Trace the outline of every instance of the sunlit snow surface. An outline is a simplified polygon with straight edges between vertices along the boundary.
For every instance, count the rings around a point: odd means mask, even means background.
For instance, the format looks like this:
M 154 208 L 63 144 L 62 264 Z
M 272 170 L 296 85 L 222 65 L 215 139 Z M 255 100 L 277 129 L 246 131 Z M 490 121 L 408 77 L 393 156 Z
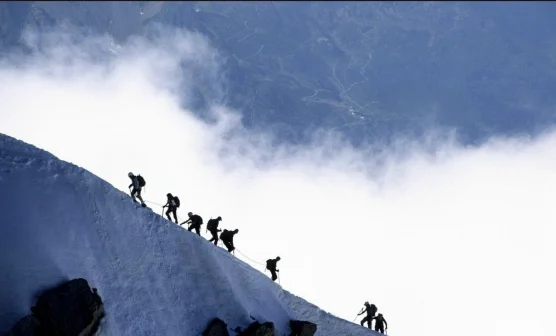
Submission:
M 317 335 L 375 335 L 375 333 L 350 322 L 336 318 L 284 290 L 260 270 L 256 270 L 219 247 L 210 244 L 207 240 L 187 231 L 148 209 L 141 208 L 133 204 L 130 197 L 84 169 L 60 160 L 46 152 L 0 133 L 0 333 L 7 330 L 18 320 L 28 314 L 36 294 L 64 280 L 81 277 L 87 279 L 92 287 L 97 287 L 105 304 L 106 316 L 101 325 L 99 335 L 200 335 L 213 317 L 224 319 L 230 329 L 240 326 L 245 327 L 255 319 L 274 322 L 278 330 L 277 335 L 289 335 L 289 319 L 310 320 L 318 325 Z M 132 171 L 141 167 L 129 167 Z

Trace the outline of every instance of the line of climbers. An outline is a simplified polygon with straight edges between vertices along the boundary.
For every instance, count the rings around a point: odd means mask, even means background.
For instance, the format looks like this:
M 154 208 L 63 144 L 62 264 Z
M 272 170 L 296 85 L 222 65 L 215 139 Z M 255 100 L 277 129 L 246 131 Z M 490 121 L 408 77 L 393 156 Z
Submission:
M 362 311 L 356 316 L 359 316 L 365 313 L 367 315 L 360 321 L 362 327 L 366 321 L 368 324 L 368 328 L 372 330 L 372 320 L 375 320 L 375 331 L 379 332 L 384 334 L 387 329 L 387 323 L 382 314 L 380 312 L 376 317 L 375 315 L 378 310 L 375 304 L 369 304 L 369 302 L 365 302 Z
M 238 228 L 232 231 L 225 229 L 221 231 L 218 227 L 222 219 L 219 215 L 216 219 L 211 218 L 207 223 L 207 229 L 211 234 L 211 238 L 208 242 L 214 242 L 214 246 L 218 244 L 219 238 L 231 254 L 235 249 L 233 238 L 239 232 Z M 387 329 L 387 323 L 382 314 L 380 312 L 376 317 L 377 308 L 374 304 L 370 304 L 366 301 L 363 309 L 357 316 L 367 313 L 366 317 L 361 320 L 361 327 L 366 321 L 368 324 L 368 328 L 372 330 L 372 320 L 375 320 L 375 331 L 380 332 L 384 334 Z M 134 175 L 131 171 L 128 175 L 132 182 L 129 186 L 131 189 L 131 196 L 134 202 L 137 203 L 136 196 L 141 202 L 141 206 L 147 206 L 141 196 L 142 189 L 146 184 L 145 179 L 140 175 Z M 180 206 L 180 199 L 168 192 L 167 196 L 167 201 L 163 208 L 168 208 L 165 213 L 168 220 L 172 221 L 170 215 L 173 215 L 174 221 L 178 225 L 177 210 Z M 188 219 L 179 225 L 189 224 L 188 231 L 195 230 L 196 234 L 201 235 L 200 230 L 203 220 L 201 216 L 188 211 Z M 280 261 L 280 256 L 266 261 L 266 269 L 270 271 L 272 281 L 278 280 L 277 272 L 280 272 L 277 268 L 277 262 Z M 219 237 L 218 232 L 221 232 Z
M 236 249 L 233 242 L 233 237 L 240 231 L 237 229 L 231 231 L 226 229 L 220 230 L 218 227 L 222 219 L 219 215 L 216 219 L 211 218 L 207 223 L 207 230 L 211 233 L 212 237 L 208 242 L 214 242 L 214 246 L 218 244 L 219 238 L 231 254 Z M 145 201 L 141 198 L 141 192 L 146 183 L 145 179 L 140 175 L 134 175 L 131 171 L 128 175 L 132 182 L 128 188 L 131 189 L 131 197 L 135 203 L 139 203 L 136 199 L 137 198 L 141 201 L 140 204 L 144 207 L 146 207 Z M 168 208 L 165 213 L 168 220 L 172 221 L 170 215 L 173 215 L 174 221 L 177 225 L 178 223 L 177 209 L 180 207 L 180 199 L 168 192 L 167 197 L 167 201 L 163 208 Z M 200 230 L 203 223 L 202 217 L 197 214 L 193 214 L 192 212 L 188 212 L 188 219 L 178 225 L 188 224 L 189 224 L 188 231 L 195 230 L 195 233 L 201 236 Z M 281 257 L 266 260 L 266 269 L 270 271 L 272 280 L 275 281 L 278 277 L 276 272 L 280 272 L 277 268 L 277 263 Z M 219 237 L 217 234 L 221 232 Z

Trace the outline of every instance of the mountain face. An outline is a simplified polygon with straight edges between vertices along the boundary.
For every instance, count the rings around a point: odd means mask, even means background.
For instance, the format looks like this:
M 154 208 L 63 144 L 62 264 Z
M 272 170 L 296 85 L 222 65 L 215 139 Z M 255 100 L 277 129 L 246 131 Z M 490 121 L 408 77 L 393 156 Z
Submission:
M 243 112 L 246 127 L 272 129 L 285 141 L 303 141 L 310 132 L 318 128 L 339 130 L 356 142 L 366 139 L 386 139 L 397 132 L 419 133 L 432 125 L 458 128 L 464 142 L 473 143 L 495 133 L 508 134 L 533 131 L 554 121 L 556 77 L 556 7 L 549 2 L 508 2 L 504 3 L 478 2 L 133 2 L 83 2 L 4 2 L 0 4 L 0 38 L 4 48 L 17 44 L 21 29 L 27 25 L 43 28 L 58 25 L 73 25 L 111 34 L 118 42 L 133 34 L 147 34 L 150 24 L 159 23 L 201 32 L 206 35 L 225 57 L 226 92 L 218 97 L 207 87 L 199 87 L 197 95 L 200 108 L 209 100 L 218 99 Z
M 62 161 L 48 153 L 10 137 L 0 134 L 0 254 L 0 333 L 9 330 L 18 320 L 27 315 L 38 294 L 69 279 L 83 278 L 96 288 L 104 303 L 105 316 L 100 324 L 99 335 L 200 335 L 212 319 L 221 318 L 232 330 L 239 326 L 244 329 L 255 319 L 261 322 L 273 322 L 279 335 L 289 335 L 289 322 L 293 319 L 315 322 L 318 328 L 316 335 L 374 335 L 375 333 L 358 325 L 335 317 L 283 289 L 260 270 L 256 270 L 223 249 L 163 218 L 149 209 L 134 205 L 130 197 L 82 168 Z

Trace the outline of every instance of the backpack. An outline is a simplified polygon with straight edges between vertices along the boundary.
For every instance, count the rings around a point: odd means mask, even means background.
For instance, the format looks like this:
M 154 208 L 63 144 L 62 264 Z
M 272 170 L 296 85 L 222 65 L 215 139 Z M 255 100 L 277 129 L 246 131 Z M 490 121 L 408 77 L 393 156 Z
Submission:
M 191 218 L 191 224 L 199 226 L 203 224 L 203 218 L 198 215 L 193 215 Z
M 370 307 L 370 311 L 371 315 L 372 315 L 376 314 L 377 310 L 378 310 L 376 306 L 373 304 L 371 304 Z
M 268 259 L 266 262 L 266 269 L 270 270 L 271 269 L 276 266 L 275 265 L 275 264 L 273 259 Z
M 140 187 L 144 187 L 146 185 L 146 181 L 145 180 L 141 175 L 137 175 L 137 179 L 139 183 Z
M 229 240 L 231 235 L 229 234 L 232 232 L 226 229 L 224 229 L 221 234 L 220 237 L 220 239 L 224 241 L 228 241 Z
M 174 203 L 175 203 L 177 209 L 180 205 L 180 201 L 178 197 L 176 196 L 174 196 L 173 199 Z
M 216 219 L 210 219 L 207 223 L 207 230 L 210 230 L 217 229 L 219 223 L 218 222 Z

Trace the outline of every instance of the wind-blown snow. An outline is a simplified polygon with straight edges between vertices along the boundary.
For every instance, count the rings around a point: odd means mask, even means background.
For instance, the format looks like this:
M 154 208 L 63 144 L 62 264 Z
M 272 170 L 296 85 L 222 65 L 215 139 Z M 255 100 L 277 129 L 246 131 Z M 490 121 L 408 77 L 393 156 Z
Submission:
M 97 287 L 105 304 L 106 316 L 101 325 L 99 335 L 199 335 L 214 316 L 223 319 L 231 329 L 238 326 L 245 327 L 253 321 L 250 315 L 261 322 L 270 321 L 275 322 L 279 335 L 289 335 L 289 319 L 309 320 L 319 325 L 317 335 L 374 335 L 375 333 L 358 325 L 335 317 L 284 290 L 268 276 L 246 264 L 224 250 L 152 212 L 134 205 L 130 197 L 84 169 L 58 159 L 53 155 L 0 133 L 0 279 L 0 331 L 6 331 L 18 320 L 29 313 L 36 295 L 64 280 L 81 277 L 87 279 L 92 287 Z

